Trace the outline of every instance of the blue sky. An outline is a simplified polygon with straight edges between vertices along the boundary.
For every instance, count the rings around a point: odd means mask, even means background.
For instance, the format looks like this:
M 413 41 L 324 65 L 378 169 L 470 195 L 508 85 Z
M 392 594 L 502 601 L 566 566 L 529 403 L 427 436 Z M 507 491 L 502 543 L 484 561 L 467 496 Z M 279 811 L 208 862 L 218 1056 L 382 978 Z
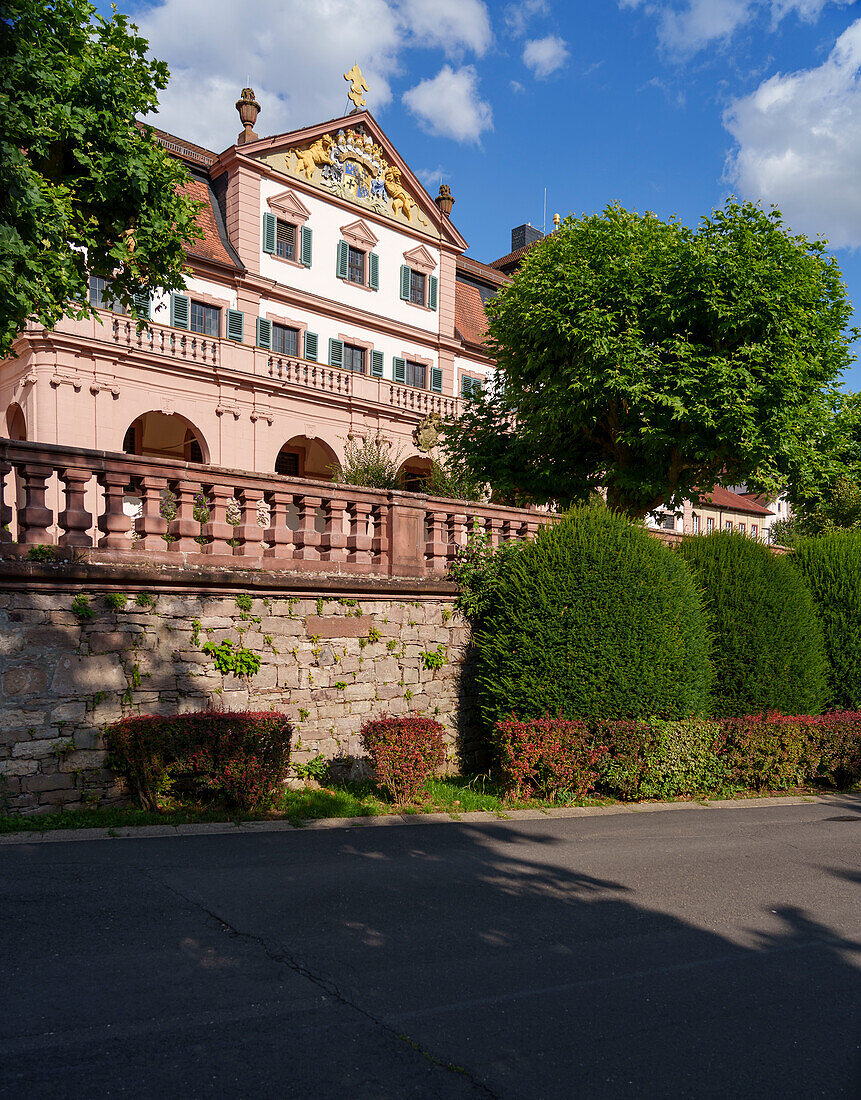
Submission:
M 263 107 L 257 132 L 274 133 L 337 116 L 346 110 L 344 71 L 358 61 L 370 83 L 369 105 L 395 145 L 434 194 L 442 177 L 456 197 L 453 218 L 470 243 L 470 254 L 487 261 L 508 252 L 511 228 L 525 221 L 541 226 L 545 186 L 548 215 L 598 211 L 612 201 L 693 223 L 731 193 L 781 206 L 792 229 L 832 241 L 853 301 L 861 305 L 861 6 L 853 0 L 519 0 L 499 3 L 480 0 L 244 0 L 163 0 L 158 4 L 119 0 L 119 9 L 131 13 L 174 75 L 155 124 L 216 149 L 226 147 L 240 129 L 233 103 L 248 78 Z M 861 366 L 855 364 L 845 378 L 846 387 L 861 391 Z

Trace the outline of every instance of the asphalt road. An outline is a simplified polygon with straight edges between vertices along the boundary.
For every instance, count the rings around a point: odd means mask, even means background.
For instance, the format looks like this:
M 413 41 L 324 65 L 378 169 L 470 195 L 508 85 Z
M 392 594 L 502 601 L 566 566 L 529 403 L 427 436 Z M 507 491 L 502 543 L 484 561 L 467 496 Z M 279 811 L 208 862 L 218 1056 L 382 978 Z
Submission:
M 844 797 L 823 805 L 707 809 L 559 820 L 513 821 L 8 846 L 0 849 L 0 1094 L 4 1097 L 110 1097 L 363 1098 L 780 1097 L 861 1097 L 861 798 Z

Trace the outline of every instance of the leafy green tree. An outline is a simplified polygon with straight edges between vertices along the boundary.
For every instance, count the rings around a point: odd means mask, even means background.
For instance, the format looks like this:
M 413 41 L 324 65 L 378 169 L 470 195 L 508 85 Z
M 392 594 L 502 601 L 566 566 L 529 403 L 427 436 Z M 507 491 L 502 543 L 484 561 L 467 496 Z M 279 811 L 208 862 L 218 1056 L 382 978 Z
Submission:
M 795 539 L 836 530 L 861 529 L 861 394 L 838 394 L 834 401 L 834 412 L 818 441 L 820 461 L 808 469 L 793 487 L 792 498 L 794 515 L 785 528 L 780 528 L 777 537 L 789 546 Z
M 5 0 L 0 11 L 0 359 L 11 354 L 13 341 L 29 319 L 51 329 L 65 313 L 79 318 L 94 313 L 88 302 L 88 274 L 110 279 L 112 299 L 135 316 L 134 296 L 156 288 L 175 290 L 183 285 L 184 244 L 202 235 L 193 221 L 199 205 L 178 190 L 187 176 L 184 168 L 157 143 L 150 129 L 136 124 L 134 116 L 156 110 L 158 93 L 166 86 L 169 74 L 164 63 L 147 58 L 148 44 L 123 14 L 102 18 L 87 0 Z
M 697 490 L 745 482 L 753 491 L 774 491 L 809 470 L 819 461 L 819 446 L 828 423 L 834 384 L 849 361 L 851 307 L 835 260 L 826 254 L 824 244 L 788 234 L 777 211 L 731 201 L 692 228 L 611 206 L 600 215 L 567 219 L 558 230 L 530 249 L 512 282 L 487 304 L 489 347 L 497 362 L 496 386 L 469 402 L 460 420 L 447 428 L 449 449 L 504 499 L 525 492 L 535 501 L 581 502 L 603 485 L 610 507 L 639 517 L 670 501 L 697 500 Z

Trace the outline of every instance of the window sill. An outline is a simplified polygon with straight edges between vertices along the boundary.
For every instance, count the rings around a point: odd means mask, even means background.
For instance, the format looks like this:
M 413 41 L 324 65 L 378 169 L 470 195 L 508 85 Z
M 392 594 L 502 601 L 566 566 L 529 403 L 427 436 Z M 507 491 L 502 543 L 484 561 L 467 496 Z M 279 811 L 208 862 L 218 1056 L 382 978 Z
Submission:
M 338 280 L 345 285 L 366 291 L 377 293 L 368 284 L 356 282 L 349 279 L 337 276 Z

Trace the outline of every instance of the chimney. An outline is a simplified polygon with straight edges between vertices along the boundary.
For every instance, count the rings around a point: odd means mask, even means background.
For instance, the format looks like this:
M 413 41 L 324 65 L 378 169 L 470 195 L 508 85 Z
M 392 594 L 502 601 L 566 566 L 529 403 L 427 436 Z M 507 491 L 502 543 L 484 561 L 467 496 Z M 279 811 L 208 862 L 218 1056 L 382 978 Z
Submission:
M 543 238 L 544 234 L 528 222 L 511 230 L 511 252 L 527 246 Z
M 244 88 L 239 99 L 235 105 L 245 130 L 238 135 L 237 144 L 241 145 L 258 139 L 258 135 L 253 130 L 261 106 L 256 102 L 253 88 Z
M 441 183 L 438 196 L 434 200 L 439 209 L 446 217 L 450 217 L 452 208 L 456 200 L 451 195 L 450 186 Z

